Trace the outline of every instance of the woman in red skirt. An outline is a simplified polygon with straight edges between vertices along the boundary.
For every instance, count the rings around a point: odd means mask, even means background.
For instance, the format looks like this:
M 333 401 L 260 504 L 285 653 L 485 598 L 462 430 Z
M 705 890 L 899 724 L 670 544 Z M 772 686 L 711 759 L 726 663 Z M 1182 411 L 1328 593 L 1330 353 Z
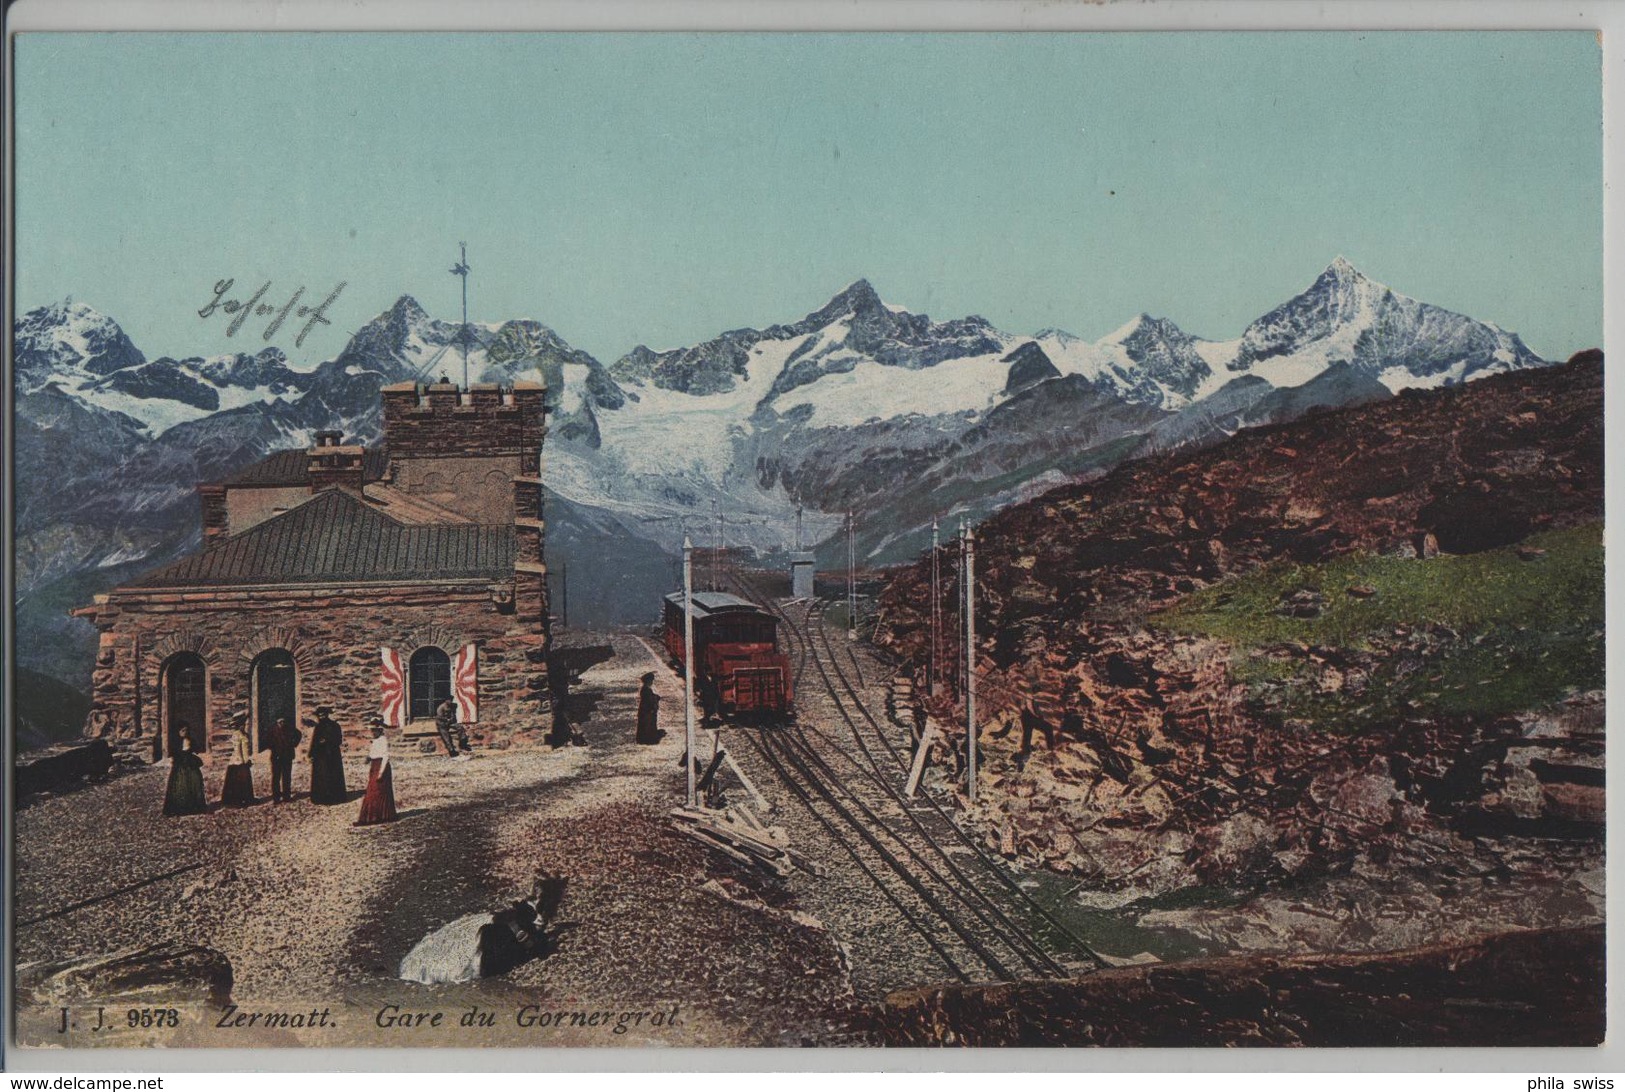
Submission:
M 356 825 L 369 825 L 392 822 L 398 819 L 393 794 L 388 744 L 382 719 L 375 714 L 371 720 L 373 739 L 369 752 L 370 768 L 368 781 Z

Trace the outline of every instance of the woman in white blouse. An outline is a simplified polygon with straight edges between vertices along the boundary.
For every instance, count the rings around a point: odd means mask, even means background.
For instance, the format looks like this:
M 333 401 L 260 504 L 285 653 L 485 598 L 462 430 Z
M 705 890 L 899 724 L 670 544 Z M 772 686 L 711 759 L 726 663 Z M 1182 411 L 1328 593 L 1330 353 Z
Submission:
M 369 751 L 369 777 L 356 826 L 392 822 L 398 818 L 393 795 L 391 768 L 388 743 L 382 718 L 375 714 L 371 719 L 373 738 Z

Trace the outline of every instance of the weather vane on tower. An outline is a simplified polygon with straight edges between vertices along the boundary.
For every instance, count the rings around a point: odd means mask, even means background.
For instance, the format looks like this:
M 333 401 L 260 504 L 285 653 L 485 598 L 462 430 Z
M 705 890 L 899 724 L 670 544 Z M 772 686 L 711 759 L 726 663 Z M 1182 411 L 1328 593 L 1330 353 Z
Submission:
M 449 271 L 462 279 L 462 324 L 459 334 L 463 355 L 463 389 L 469 389 L 469 369 L 468 360 L 470 332 L 468 321 L 467 294 L 467 279 L 470 269 L 466 259 L 466 242 L 460 242 L 460 261 Z

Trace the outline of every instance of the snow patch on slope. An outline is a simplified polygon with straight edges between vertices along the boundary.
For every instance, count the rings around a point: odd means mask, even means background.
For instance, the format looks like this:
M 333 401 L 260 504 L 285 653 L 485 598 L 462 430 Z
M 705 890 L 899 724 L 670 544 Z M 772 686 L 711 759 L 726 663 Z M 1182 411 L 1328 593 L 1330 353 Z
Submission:
M 1383 370 L 1376 376 L 1377 380 L 1395 394 L 1407 389 L 1435 389 L 1462 381 L 1468 362 L 1464 360 L 1452 365 L 1444 371 L 1429 376 L 1416 376 L 1402 366 L 1394 366 Z
M 917 370 L 893 367 L 862 358 L 851 371 L 829 373 L 780 397 L 775 408 L 785 414 L 805 405 L 812 410 L 809 427 L 854 427 L 878 419 L 891 419 L 914 415 L 931 416 L 982 412 L 993 407 L 1001 398 L 1008 369 L 999 353 L 953 359 Z

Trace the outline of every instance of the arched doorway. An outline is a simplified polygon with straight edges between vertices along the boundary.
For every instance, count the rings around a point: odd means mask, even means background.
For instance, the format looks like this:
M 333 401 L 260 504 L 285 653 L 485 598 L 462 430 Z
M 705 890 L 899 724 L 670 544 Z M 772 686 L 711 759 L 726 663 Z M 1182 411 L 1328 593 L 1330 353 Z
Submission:
M 261 654 L 254 661 L 251 669 L 252 703 L 254 714 L 254 730 L 257 750 L 266 750 L 269 746 L 268 733 L 278 719 L 286 719 L 291 726 L 298 726 L 297 674 L 294 660 L 291 653 L 283 649 L 272 649 Z
M 409 665 L 409 694 L 410 698 L 409 719 L 432 719 L 438 706 L 451 698 L 451 682 L 450 659 L 447 653 L 438 647 L 426 646 L 413 653 Z
M 202 658 L 195 653 L 183 652 L 170 657 L 163 666 L 161 678 L 164 729 L 161 734 L 162 744 L 171 756 L 180 750 L 180 736 L 183 725 L 191 730 L 195 750 L 202 752 L 207 749 L 208 728 L 207 687 L 207 670 Z

